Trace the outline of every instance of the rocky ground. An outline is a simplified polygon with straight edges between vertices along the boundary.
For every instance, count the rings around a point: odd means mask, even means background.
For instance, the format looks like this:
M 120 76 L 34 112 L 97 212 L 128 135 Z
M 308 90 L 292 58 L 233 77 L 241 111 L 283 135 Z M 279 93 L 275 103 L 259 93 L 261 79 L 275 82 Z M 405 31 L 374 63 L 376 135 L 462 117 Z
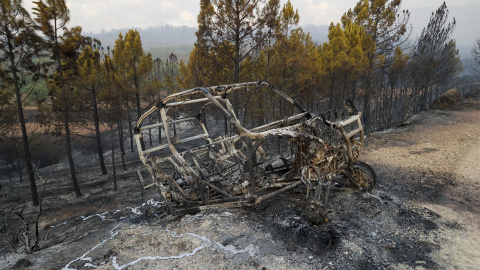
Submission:
M 128 171 L 119 171 L 119 191 L 113 191 L 112 175 L 100 176 L 96 168 L 84 167 L 78 175 L 84 196 L 75 199 L 67 171 L 54 172 L 44 169 L 39 172 L 47 181 L 42 215 L 40 219 L 40 250 L 26 255 L 21 248 L 23 226 L 14 214 L 23 201 L 28 199 L 28 183 L 9 182 L 7 178 L 0 181 L 6 197 L 2 198 L 2 210 L 9 229 L 0 231 L 0 269 L 274 269 L 480 269 L 480 149 L 480 99 L 469 99 L 452 108 L 425 112 L 415 116 L 410 125 L 369 135 L 366 147 L 360 159 L 370 164 L 378 174 L 378 185 L 371 193 L 350 189 L 333 190 L 328 208 L 330 223 L 320 226 L 309 225 L 302 217 L 300 198 L 304 191 L 299 188 L 253 207 L 236 209 L 214 208 L 196 214 L 181 216 L 168 216 L 155 191 L 141 194 L 135 170 L 144 168 L 137 162 L 128 163 Z M 24 212 L 30 219 L 37 209 L 27 205 Z

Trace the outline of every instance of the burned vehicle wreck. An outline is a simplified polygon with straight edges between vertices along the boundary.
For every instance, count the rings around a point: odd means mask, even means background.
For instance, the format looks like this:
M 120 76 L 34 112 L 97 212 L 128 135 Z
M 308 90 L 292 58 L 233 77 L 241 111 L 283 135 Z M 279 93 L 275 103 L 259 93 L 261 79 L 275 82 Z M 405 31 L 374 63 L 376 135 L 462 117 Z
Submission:
M 151 175 L 152 183 L 146 184 L 139 172 L 143 188 L 156 187 L 172 213 L 176 213 L 190 209 L 201 209 L 211 205 L 246 206 L 260 203 L 277 195 L 300 186 L 304 188 L 305 209 L 310 215 L 314 215 L 317 224 L 327 222 L 328 218 L 325 209 L 328 203 L 328 197 L 332 186 L 351 186 L 368 191 L 372 189 L 376 182 L 376 175 L 372 168 L 365 163 L 357 161 L 364 146 L 364 132 L 361 120 L 361 113 L 356 110 L 351 102 L 346 102 L 343 120 L 331 121 L 322 115 L 317 115 L 306 110 L 296 101 L 267 82 L 261 81 L 209 87 L 199 87 L 170 95 L 144 113 L 139 119 L 135 128 L 135 137 L 139 157 Z M 291 116 L 281 116 L 259 126 L 246 127 L 247 117 L 237 117 L 234 106 L 229 98 L 236 91 L 242 91 L 246 96 L 250 93 L 261 93 L 266 98 L 277 99 L 293 108 Z M 150 148 L 146 147 L 145 139 L 148 132 L 153 130 L 164 137 L 163 143 L 153 145 L 150 138 Z M 223 119 L 225 133 L 220 129 L 221 124 L 212 125 L 213 114 Z M 159 122 L 143 125 L 154 113 L 158 114 Z M 247 114 L 246 109 L 241 113 Z M 239 119 L 243 119 L 243 125 Z

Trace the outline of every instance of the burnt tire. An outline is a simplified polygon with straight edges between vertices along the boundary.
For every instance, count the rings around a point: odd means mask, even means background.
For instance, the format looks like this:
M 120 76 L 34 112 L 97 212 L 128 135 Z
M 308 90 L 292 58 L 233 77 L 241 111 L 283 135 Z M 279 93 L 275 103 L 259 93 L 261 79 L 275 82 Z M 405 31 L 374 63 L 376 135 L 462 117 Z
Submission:
M 358 188 L 364 191 L 368 192 L 372 190 L 375 186 L 377 181 L 377 177 L 375 172 L 373 168 L 365 162 L 357 161 L 350 167 L 349 172 L 350 177 L 348 177 L 351 182 Z

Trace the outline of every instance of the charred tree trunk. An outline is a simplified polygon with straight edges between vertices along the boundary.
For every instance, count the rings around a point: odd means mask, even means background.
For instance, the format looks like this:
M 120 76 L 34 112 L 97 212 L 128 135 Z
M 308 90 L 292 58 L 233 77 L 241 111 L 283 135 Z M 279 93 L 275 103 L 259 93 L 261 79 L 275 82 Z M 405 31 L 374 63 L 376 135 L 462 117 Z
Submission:
M 17 144 L 16 139 L 14 134 L 12 134 L 12 139 L 14 146 L 16 161 L 17 165 L 16 166 L 17 171 L 19 175 L 19 181 L 22 182 L 23 175 L 22 172 L 22 167 L 20 162 L 21 162 L 19 153 L 18 152 Z
M 130 143 L 131 152 L 134 152 L 133 135 L 133 133 L 131 119 L 129 103 L 127 100 L 126 104 L 127 112 L 127 117 L 129 129 Z
M 141 116 L 140 96 L 140 94 L 138 93 L 136 93 L 136 104 L 137 114 L 137 118 L 138 120 Z M 130 125 L 131 135 L 131 141 L 132 153 L 133 151 L 133 136 L 132 132 L 131 121 L 129 121 Z M 143 136 L 140 140 L 142 150 L 143 149 L 145 149 L 145 146 Z M 138 85 L 137 79 L 135 76 L 135 80 L 134 80 L 137 91 L 140 91 Z
M 124 158 L 125 154 L 125 151 L 123 137 L 123 123 L 122 118 L 120 118 L 117 124 L 118 131 L 119 137 L 119 142 L 121 154 L 121 158 L 124 171 L 128 170 L 127 169 Z
M 429 98 L 427 106 L 430 107 L 430 105 L 433 101 L 433 94 L 434 90 L 432 87 L 429 92 Z
M 7 173 L 9 178 L 10 183 L 12 181 L 12 177 L 10 169 L 10 164 L 8 163 L 6 165 L 7 169 Z
M 112 163 L 113 177 L 114 187 L 114 191 L 117 191 L 117 181 L 116 172 L 115 155 L 114 138 L 114 130 L 112 125 L 111 130 L 111 149 L 112 155 L 111 153 Z M 123 154 L 122 156 L 122 162 L 123 160 Z
M 23 107 L 20 90 L 19 83 L 19 79 L 17 75 L 15 61 L 13 51 L 13 45 L 11 40 L 7 40 L 8 44 L 10 65 L 12 69 L 13 77 L 14 81 L 15 93 L 17 107 L 20 123 L 22 134 L 22 140 L 23 144 L 25 161 L 26 161 L 27 170 L 29 177 L 32 200 L 33 205 L 35 206 L 39 205 L 39 202 L 36 185 L 33 169 L 31 161 L 31 155 L 29 147 L 28 138 L 28 133 L 27 135 L 25 120 L 23 112 Z M 21 171 L 20 173 L 20 181 L 21 179 Z
M 137 118 L 140 118 L 141 114 L 140 98 L 140 97 L 139 93 L 134 94 L 136 95 L 136 104 L 137 114 Z
M 69 125 L 69 114 L 68 101 L 66 97 L 66 93 L 65 92 L 66 90 L 64 85 L 62 85 L 64 108 L 64 124 L 65 132 L 66 146 L 67 154 L 73 186 L 77 197 L 81 197 L 82 196 L 76 175 L 75 167 L 73 158 L 72 154 L 71 141 L 71 137 Z
M 428 95 L 428 88 L 426 87 L 423 88 L 422 99 L 420 111 L 425 111 L 427 109 Z
M 334 101 L 334 97 L 335 91 L 334 93 L 335 79 L 335 72 L 332 73 L 332 78 L 330 87 L 329 100 L 329 109 L 332 113 L 333 112 L 335 107 Z
M 365 93 L 363 103 L 363 122 L 365 133 L 369 133 L 370 121 L 370 96 L 371 92 L 370 87 L 369 85 L 365 91 Z
M 66 90 L 64 72 L 63 74 L 63 69 L 60 57 L 58 56 L 57 59 L 57 63 L 60 75 L 61 84 L 62 92 L 62 96 L 64 115 L 64 123 L 65 139 L 67 155 L 68 160 L 69 164 L 70 172 L 72 179 L 73 186 L 77 197 L 81 197 L 82 196 L 76 175 L 73 157 L 72 154 L 70 126 L 69 128 L 70 114 L 69 107 Z M 58 41 L 56 39 L 56 47 L 58 51 L 59 49 Z M 60 55 L 58 52 L 57 55 Z
M 99 119 L 97 103 L 95 88 L 93 86 L 91 90 L 92 98 L 92 102 L 94 113 L 94 121 L 95 129 L 96 143 L 97 151 L 102 172 L 103 176 L 107 174 L 107 172 L 104 160 L 102 144 L 101 141 L 101 137 L 99 125 Z
M 351 97 L 350 97 L 353 103 L 355 104 L 356 98 L 356 83 L 355 80 L 352 84 L 351 93 Z

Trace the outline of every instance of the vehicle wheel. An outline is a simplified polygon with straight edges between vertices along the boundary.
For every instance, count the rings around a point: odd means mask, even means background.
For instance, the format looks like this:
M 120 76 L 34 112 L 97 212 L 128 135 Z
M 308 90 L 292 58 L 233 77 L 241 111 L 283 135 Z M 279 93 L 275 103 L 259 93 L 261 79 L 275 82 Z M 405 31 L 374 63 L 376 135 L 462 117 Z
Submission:
M 348 177 L 351 182 L 358 188 L 364 191 L 370 192 L 375 186 L 377 181 L 377 177 L 375 172 L 371 166 L 363 162 L 357 161 L 350 167 L 349 171 L 350 177 Z

